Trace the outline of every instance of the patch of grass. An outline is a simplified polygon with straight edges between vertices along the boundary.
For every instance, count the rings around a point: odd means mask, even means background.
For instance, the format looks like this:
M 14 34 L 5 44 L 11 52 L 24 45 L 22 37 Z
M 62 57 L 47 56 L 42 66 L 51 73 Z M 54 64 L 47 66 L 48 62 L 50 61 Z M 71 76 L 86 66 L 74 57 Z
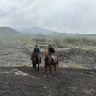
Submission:
M 15 72 L 19 69 L 17 69 L 11 68 L 13 69 L 10 71 Z
M 29 42 L 25 45 L 28 47 L 33 47 L 34 43 L 33 42 Z
M 72 64 L 67 67 L 69 68 L 74 68 L 79 69 L 83 69 L 83 66 L 79 64 L 80 65 L 74 64 Z
M 22 66 L 23 65 L 25 67 L 27 67 L 29 64 L 27 62 L 23 62 Z

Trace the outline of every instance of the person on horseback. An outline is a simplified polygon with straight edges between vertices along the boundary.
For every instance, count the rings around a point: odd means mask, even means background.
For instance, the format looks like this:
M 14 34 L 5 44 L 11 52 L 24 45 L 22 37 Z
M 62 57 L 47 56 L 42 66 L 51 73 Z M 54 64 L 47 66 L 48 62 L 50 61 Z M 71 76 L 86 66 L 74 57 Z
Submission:
M 49 56 L 51 56 L 52 64 L 53 66 L 54 64 L 54 56 L 53 55 L 55 52 L 54 47 L 53 49 L 52 45 L 49 44 L 48 48 Z
M 41 60 L 40 49 L 39 50 L 38 45 L 35 45 L 35 49 L 34 47 L 33 52 L 35 52 L 39 57 L 40 55 L 40 62 L 41 64 Z

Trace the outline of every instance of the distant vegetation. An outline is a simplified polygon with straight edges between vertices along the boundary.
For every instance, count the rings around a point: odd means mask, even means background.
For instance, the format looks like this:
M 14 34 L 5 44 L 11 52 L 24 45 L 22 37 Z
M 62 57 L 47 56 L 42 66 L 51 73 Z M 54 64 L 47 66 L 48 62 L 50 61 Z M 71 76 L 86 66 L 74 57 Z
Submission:
M 39 39 L 41 38 L 35 38 L 34 37 L 33 42 L 48 42 L 50 44 L 58 46 L 56 47 L 61 47 L 62 48 L 66 46 L 67 45 L 74 45 L 78 46 L 82 45 L 87 46 L 91 46 L 89 45 L 95 46 L 96 45 L 96 41 L 85 38 L 66 38 L 62 39 L 54 38 L 50 40 L 47 40 L 44 38 Z
M 65 33 L 67 34 L 63 33 L 58 33 L 54 32 L 50 35 L 46 35 L 39 33 L 41 34 L 27 34 L 21 33 L 9 27 L 0 27 L 0 41 L 11 42 L 20 42 L 18 41 L 22 42 L 26 42 L 30 43 L 29 45 L 35 42 L 47 42 L 57 46 L 58 47 L 65 47 L 67 45 L 77 45 L 75 46 L 82 45 L 94 45 L 92 46 L 96 45 L 96 34 L 71 34 L 67 33 L 69 34 Z
M 34 35 L 27 35 L 21 34 L 23 35 L 14 36 L 8 37 L 10 36 L 0 36 L 0 41 L 4 42 L 2 41 L 7 42 L 27 42 L 31 43 L 40 42 L 48 42 L 50 44 L 56 45 L 58 47 L 62 47 L 62 48 L 66 45 L 77 45 L 75 46 L 82 45 L 92 45 L 92 46 L 96 45 L 96 41 L 85 38 L 66 38 L 62 39 L 54 38 L 50 40 L 46 40 L 45 38 L 37 38 L 36 36 L 36 39 Z
M 67 38 L 63 39 L 63 42 L 69 43 L 73 44 L 71 43 L 76 44 L 96 44 L 96 42 L 93 40 L 92 40 L 85 38 Z
M 52 41 L 52 42 L 58 46 L 59 47 L 64 47 L 66 45 L 78 45 L 76 46 L 81 45 L 96 45 L 96 42 L 95 41 L 84 38 L 66 38 L 64 39 L 56 39 Z

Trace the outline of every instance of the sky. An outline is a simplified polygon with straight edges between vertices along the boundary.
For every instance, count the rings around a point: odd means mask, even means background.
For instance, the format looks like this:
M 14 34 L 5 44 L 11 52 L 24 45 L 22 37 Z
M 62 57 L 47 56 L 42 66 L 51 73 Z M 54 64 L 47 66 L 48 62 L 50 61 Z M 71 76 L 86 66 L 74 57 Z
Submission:
M 96 0 L 0 0 L 0 27 L 35 27 L 39 27 L 41 28 L 50 30 L 58 32 L 67 33 L 81 33 L 96 34 Z

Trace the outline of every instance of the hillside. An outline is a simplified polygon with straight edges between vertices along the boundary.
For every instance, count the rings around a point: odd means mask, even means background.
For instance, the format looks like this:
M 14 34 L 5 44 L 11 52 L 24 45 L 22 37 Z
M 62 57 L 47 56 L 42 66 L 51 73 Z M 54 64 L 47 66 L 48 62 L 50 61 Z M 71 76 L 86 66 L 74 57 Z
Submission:
M 21 34 L 17 31 L 9 27 L 0 27 L 0 36 L 14 36 L 19 35 Z
M 23 27 L 24 28 L 21 27 L 17 28 L 13 28 L 16 30 L 21 33 L 32 34 L 38 35 L 35 37 L 38 37 L 43 38 L 41 37 L 45 38 L 51 38 L 55 37 L 56 38 L 61 38 L 59 39 L 64 38 L 86 38 L 91 40 L 95 40 L 96 38 L 96 34 L 84 34 L 70 33 L 61 33 L 49 30 L 44 29 L 37 27 L 29 27 L 31 28 Z M 38 34 L 42 34 L 42 36 L 40 35 L 39 37 Z M 50 37 L 50 36 L 51 36 L 52 37 Z
M 29 27 L 31 28 L 23 27 L 25 28 L 20 27 L 18 28 L 13 28 L 16 30 L 22 33 L 31 34 L 39 34 L 40 33 L 45 35 L 49 35 L 55 32 L 48 30 L 37 27 Z

